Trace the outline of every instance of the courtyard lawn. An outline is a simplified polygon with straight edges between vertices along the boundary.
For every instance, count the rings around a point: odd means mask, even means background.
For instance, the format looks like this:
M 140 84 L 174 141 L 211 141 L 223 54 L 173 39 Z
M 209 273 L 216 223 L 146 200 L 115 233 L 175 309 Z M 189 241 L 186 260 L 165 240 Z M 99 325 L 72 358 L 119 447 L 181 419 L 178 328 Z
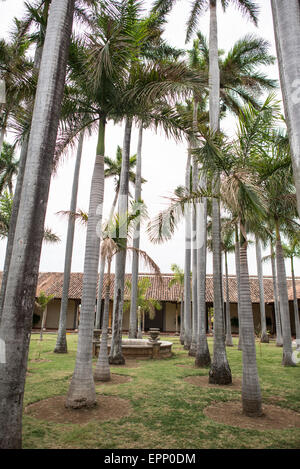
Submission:
M 213 403 L 232 400 L 240 400 L 240 390 L 196 386 L 185 381 L 185 377 L 195 375 L 207 375 L 209 370 L 193 368 L 194 359 L 187 356 L 179 342 L 179 338 L 169 337 L 173 344 L 174 357 L 158 361 L 139 361 L 139 367 L 112 367 L 112 373 L 130 376 L 132 381 L 119 384 L 97 385 L 97 393 L 109 396 L 116 396 L 129 401 L 132 408 L 131 414 L 127 417 L 106 421 L 93 421 L 83 424 L 59 424 L 38 419 L 25 414 L 23 421 L 23 448 L 101 448 L 105 449 L 140 448 L 168 448 L 172 449 L 207 448 L 300 448 L 300 428 L 262 431 L 245 429 L 217 423 L 205 416 L 203 410 Z M 56 338 L 56 334 L 45 334 L 41 343 L 37 334 L 32 334 L 24 401 L 25 406 L 31 403 L 55 396 L 66 394 L 74 366 L 77 339 L 77 335 L 68 335 L 68 355 L 53 354 Z M 269 344 L 257 344 L 257 359 L 264 404 L 273 404 L 300 412 L 300 365 L 294 368 L 285 368 L 281 366 L 282 348 L 277 348 L 273 342 Z M 227 349 L 228 357 L 233 377 L 241 379 L 242 374 L 241 353 L 236 347 Z M 212 353 L 212 339 L 208 340 Z M 234 339 L 235 346 L 238 339 Z

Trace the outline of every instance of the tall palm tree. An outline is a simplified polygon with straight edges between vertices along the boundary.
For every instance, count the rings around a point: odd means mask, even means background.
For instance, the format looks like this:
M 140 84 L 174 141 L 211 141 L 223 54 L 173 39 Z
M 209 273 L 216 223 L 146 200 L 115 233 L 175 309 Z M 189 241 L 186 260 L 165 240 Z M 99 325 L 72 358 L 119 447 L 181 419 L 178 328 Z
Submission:
M 241 301 L 240 280 L 240 245 L 239 234 L 238 223 L 235 223 L 235 252 L 234 250 L 235 256 L 235 265 L 236 273 L 238 304 L 238 315 L 239 331 L 239 335 L 238 350 L 242 350 L 242 345 L 241 322 L 240 316 L 241 306 Z
M 183 63 L 175 66 L 168 64 L 157 64 L 149 70 L 149 66 L 141 66 L 138 62 L 132 62 L 132 57 L 136 50 L 136 44 L 140 44 L 135 35 L 141 32 L 136 29 L 131 19 L 132 1 L 128 7 L 114 5 L 112 13 L 109 6 L 101 4 L 101 14 L 95 18 L 95 33 L 88 37 L 87 50 L 78 40 L 71 51 L 72 72 L 69 78 L 79 85 L 80 91 L 78 99 L 73 102 L 75 110 L 79 108 L 80 112 L 75 113 L 80 124 L 80 114 L 86 115 L 87 107 L 81 108 L 81 102 L 91 102 L 92 106 L 88 108 L 90 115 L 90 124 L 95 123 L 99 126 L 97 155 L 104 150 L 104 136 L 106 120 L 110 118 L 119 119 L 126 118 L 119 200 L 119 212 L 125 217 L 122 221 L 125 235 L 127 231 L 125 220 L 128 191 L 128 166 L 130 137 L 133 115 L 142 111 L 144 105 L 141 97 L 146 96 L 148 102 L 165 94 L 165 88 L 161 86 L 169 78 L 177 71 L 177 79 L 181 87 L 188 87 L 191 80 L 199 86 L 201 79 L 188 72 Z M 86 247 L 85 270 L 81 316 L 81 326 L 79 330 L 79 344 L 75 369 L 66 403 L 67 407 L 89 406 L 95 404 L 95 393 L 92 374 L 92 326 L 96 299 L 97 273 L 96 265 L 99 261 L 99 240 L 95 225 L 95 229 L 88 227 Z M 126 251 L 116 254 L 116 273 L 112 344 L 111 355 L 119 357 L 121 353 L 122 300 L 124 288 L 124 283 Z M 91 200 L 94 210 L 103 197 L 97 199 L 97 192 L 93 196 L 94 184 L 91 190 Z M 176 93 L 168 80 L 167 94 Z M 102 162 L 98 161 L 101 167 L 96 168 L 102 175 Z M 81 126 L 77 125 L 73 133 L 79 132 Z M 88 223 L 92 223 L 89 213 Z M 123 44 L 126 37 L 126 48 Z M 165 119 L 162 125 L 167 125 Z M 100 214 L 96 215 L 100 221 Z
M 111 117 L 112 111 L 116 113 L 121 101 L 120 91 L 116 86 L 124 78 L 132 52 L 129 34 L 126 30 L 128 17 L 118 11 L 119 17 L 113 17 L 107 5 L 102 4 L 99 12 L 95 18 L 93 35 L 89 36 L 87 49 L 79 42 L 75 43 L 74 53 L 72 57 L 73 78 L 78 84 L 84 99 L 91 103 L 91 115 L 91 122 L 96 120 L 98 124 L 98 138 L 93 176 L 91 184 L 85 253 L 81 314 L 75 369 L 66 399 L 66 406 L 72 408 L 95 406 L 96 398 L 92 367 L 92 343 L 97 287 L 103 200 L 104 194 L 104 176 L 105 132 L 107 119 Z M 128 38 L 128 47 L 124 48 L 124 38 Z M 122 181 L 119 188 L 122 195 Z
M 275 254 L 273 244 L 273 240 L 271 240 L 270 245 L 270 251 L 271 249 L 270 256 L 271 260 L 272 278 L 273 282 L 274 304 L 275 313 L 276 331 L 276 345 L 280 347 L 284 346 L 283 345 L 282 332 L 280 309 L 278 298 L 277 274 L 276 269 Z
M 138 251 L 133 253 L 132 263 L 131 298 L 130 308 L 129 329 L 129 338 L 135 338 L 137 334 L 137 310 L 138 306 L 137 302 L 138 290 L 138 272 L 139 262 Z M 138 205 L 141 201 L 142 179 L 142 150 L 143 128 L 143 123 L 141 123 L 139 129 L 137 152 L 136 174 L 135 189 L 135 203 Z M 134 248 L 139 249 L 140 245 L 140 221 L 138 221 L 134 234 L 133 244 Z
M 253 416 L 258 416 L 262 415 L 261 402 L 261 394 L 257 370 L 255 344 L 255 337 L 249 278 L 247 254 L 246 218 L 249 218 L 251 208 L 257 216 L 263 213 L 261 210 L 262 204 L 261 200 L 262 198 L 255 176 L 242 169 L 237 167 L 233 174 L 229 175 L 224 187 L 224 180 L 222 186 L 222 197 L 226 204 L 227 208 L 231 208 L 233 213 L 238 215 L 240 230 L 239 236 L 240 238 L 240 332 L 242 336 L 243 366 L 242 397 L 242 403 L 243 411 L 246 415 Z
M 125 360 L 122 354 L 122 349 L 121 345 L 122 339 L 123 308 L 124 300 L 124 285 L 126 258 L 127 236 L 128 236 L 127 227 L 128 197 L 129 181 L 128 177 L 131 133 L 132 127 L 132 117 L 127 117 L 125 124 L 122 159 L 122 166 L 120 180 L 120 187 L 118 213 L 120 225 L 121 236 L 123 239 L 123 249 L 119 250 L 116 255 L 116 266 L 114 292 L 113 314 L 112 331 L 112 338 L 109 362 L 116 364 L 124 364 Z
M 283 357 L 282 364 L 285 366 L 295 366 L 292 357 L 292 349 L 290 320 L 287 283 L 281 232 L 285 227 L 295 227 L 299 230 L 299 225 L 295 220 L 297 213 L 295 188 L 291 168 L 291 163 L 289 151 L 289 147 L 282 147 L 281 141 L 282 137 L 278 138 L 276 134 L 271 138 L 270 153 L 260 171 L 260 176 L 263 183 L 267 198 L 267 211 L 268 217 L 275 226 L 276 254 L 276 261 L 281 322 L 282 326 L 283 346 Z
M 97 381 L 108 381 L 111 379 L 109 363 L 108 356 L 108 350 L 107 346 L 108 334 L 109 312 L 110 289 L 111 283 L 111 267 L 112 259 L 117 247 L 115 243 L 111 238 L 107 237 L 103 242 L 101 246 L 101 255 L 102 259 L 106 260 L 107 264 L 107 276 L 108 280 L 106 284 L 105 293 L 104 314 L 103 312 L 102 331 L 100 349 L 98 358 L 94 374 L 94 379 Z
M 115 196 L 113 201 L 108 219 L 108 223 L 111 223 L 117 202 L 119 194 L 120 184 L 120 179 L 122 164 L 122 149 L 118 145 L 116 153 L 116 159 L 114 160 L 106 156 L 104 159 L 106 167 L 104 172 L 105 178 L 113 177 L 115 185 Z M 105 261 L 100 257 L 100 271 L 98 287 L 98 298 L 96 314 L 96 318 L 95 325 L 96 329 L 100 329 L 101 311 L 101 302 L 103 286 L 104 275 L 105 265 Z M 134 184 L 136 180 L 136 176 L 133 170 L 136 164 L 136 155 L 132 155 L 129 160 L 129 182 Z
M 109 305 L 111 281 L 111 265 L 113 257 L 117 254 L 118 250 L 124 249 L 124 244 L 123 239 L 110 237 L 118 235 L 118 229 L 114 221 L 108 228 L 101 246 L 101 253 L 107 264 L 107 276 L 108 280 L 106 284 L 105 295 L 105 299 L 103 320 L 101 341 L 99 354 L 95 370 L 94 377 L 96 381 L 110 381 L 110 374 L 107 342 L 109 313 Z M 150 285 L 148 280 L 143 278 L 138 290 L 138 305 L 143 308 L 144 312 L 153 312 L 154 308 L 161 309 L 160 305 L 156 300 L 146 299 L 145 294 Z M 139 250 L 139 254 L 143 259 L 147 266 L 159 276 L 161 275 L 159 268 L 152 259 L 148 256 L 146 252 Z M 134 253 L 137 248 L 126 246 L 127 251 Z M 129 308 L 129 302 L 124 302 L 124 309 Z M 110 231 L 114 232 L 113 235 Z
M 227 346 L 233 346 L 232 336 L 231 331 L 231 319 L 230 308 L 229 287 L 228 264 L 228 254 L 235 251 L 235 245 L 233 241 L 234 228 L 231 223 L 230 226 L 226 226 L 223 231 L 222 242 L 222 249 L 224 253 L 225 267 L 225 274 L 226 296 L 225 314 L 226 322 L 226 338 L 225 342 Z
M 261 109 L 257 110 L 250 104 L 244 108 L 240 116 L 236 142 L 222 143 L 222 153 L 218 153 L 218 147 L 210 146 L 210 152 L 202 155 L 202 164 L 212 171 L 220 170 L 222 182 L 220 194 L 225 207 L 239 221 L 240 260 L 240 332 L 242 336 L 243 368 L 242 403 L 244 414 L 261 416 L 261 395 L 257 370 L 254 328 L 247 255 L 247 225 L 258 218 L 263 222 L 266 216 L 266 202 L 264 198 L 265 193 L 262 187 L 259 173 L 253 166 L 266 139 L 266 135 L 274 121 L 272 105 L 272 95 L 266 101 Z
M 221 219 L 221 248 L 224 255 L 225 271 L 225 289 L 226 293 L 225 310 L 225 317 L 226 335 L 225 344 L 228 346 L 233 346 L 231 330 L 230 306 L 229 291 L 228 263 L 228 254 L 235 251 L 235 245 L 233 241 L 234 231 L 234 220 L 230 217 L 224 217 L 224 215 Z M 212 249 L 212 239 L 210 236 L 207 241 L 208 246 L 211 251 Z M 210 235 L 211 233 L 211 223 L 210 223 L 207 230 Z
M 298 105 L 299 103 L 299 71 L 298 67 L 300 55 L 300 33 L 299 29 L 300 7 L 298 0 L 291 0 L 288 2 L 283 2 L 279 0 L 271 0 L 278 61 L 285 114 L 291 145 L 291 150 L 297 197 L 298 214 L 300 214 L 300 139 L 299 130 L 300 114 Z
M 192 339 L 191 307 L 191 279 L 190 275 L 191 269 L 191 206 L 187 205 L 185 212 L 185 253 L 184 276 L 184 348 L 188 350 L 190 347 Z M 190 194 L 191 184 L 191 147 L 190 144 L 187 153 L 187 158 L 185 174 L 185 188 L 186 194 Z
M 269 337 L 267 332 L 266 319 L 265 307 L 264 294 L 263 269 L 262 262 L 261 241 L 256 233 L 255 238 L 256 257 L 257 267 L 257 272 L 259 284 L 260 307 L 261 319 L 261 336 L 260 341 L 263 343 L 269 343 Z
M 37 87 L 35 104 L 29 141 L 24 179 L 12 253 L 1 320 L 0 337 L 6 344 L 6 363 L 0 366 L 1 399 L 0 412 L 0 448 L 21 448 L 22 409 L 27 359 L 33 308 L 37 282 L 41 247 L 54 150 L 65 78 L 66 64 L 73 19 L 74 0 L 63 2 L 53 0 L 49 18 Z
M 40 0 L 33 5 L 25 3 L 26 12 L 25 17 L 19 20 L 15 18 L 12 44 L 7 45 L 2 40 L 0 46 L 1 65 L 8 76 L 4 75 L 6 83 L 6 103 L 4 114 L 3 126 L 1 130 L 0 141 L 2 140 L 10 115 L 13 115 L 14 125 L 18 129 L 21 125 L 22 136 L 19 140 L 22 144 L 21 149 L 18 176 L 14 197 L 14 202 L 12 211 L 1 286 L 0 303 L 0 317 L 3 304 L 9 267 L 10 263 L 17 216 L 19 208 L 21 191 L 24 175 L 28 145 L 28 140 L 36 87 L 36 83 L 41 61 L 51 0 Z M 88 19 L 84 5 L 95 6 L 95 0 L 83 0 L 83 2 L 76 2 L 75 9 L 76 16 L 85 23 Z M 33 63 L 27 60 L 25 54 L 32 43 L 36 45 Z M 19 102 L 25 106 L 20 110 Z
M 209 376 L 209 382 L 217 384 L 228 384 L 232 382 L 231 372 L 227 360 L 224 339 L 222 288 L 221 270 L 220 227 L 220 208 L 218 199 L 213 198 L 212 204 L 213 234 L 213 271 L 214 293 L 214 313 L 215 319 L 214 328 L 215 336 L 214 345 L 214 354 Z M 195 30 L 199 16 L 205 9 L 209 8 L 210 14 L 209 55 L 209 84 L 210 90 L 209 94 L 210 128 L 211 132 L 215 133 L 219 131 L 220 108 L 220 73 L 218 55 L 218 36 L 217 13 L 217 0 L 194 0 L 192 7 L 191 14 L 187 24 L 187 40 Z M 256 24 L 258 9 L 254 1 L 235 0 L 233 3 Z M 154 9 L 168 12 L 177 0 L 156 0 L 154 4 Z M 217 173 L 214 182 L 215 190 L 218 194 L 220 182 Z M 221 1 L 224 10 L 228 6 L 229 2 Z

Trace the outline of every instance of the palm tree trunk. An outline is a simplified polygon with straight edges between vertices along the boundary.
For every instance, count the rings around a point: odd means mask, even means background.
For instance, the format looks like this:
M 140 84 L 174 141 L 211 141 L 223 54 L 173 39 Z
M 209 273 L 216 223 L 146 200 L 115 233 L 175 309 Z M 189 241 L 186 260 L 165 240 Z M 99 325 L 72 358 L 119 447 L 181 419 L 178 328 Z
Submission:
M 102 255 L 100 255 L 100 265 L 99 280 L 98 284 L 97 303 L 95 324 L 95 329 L 100 329 L 101 327 L 101 316 L 102 296 L 104 279 L 105 269 L 105 257 L 104 259 Z
M 5 129 L 3 126 L 0 131 L 0 155 L 1 153 L 3 144 L 5 136 Z M 0 103 L 1 105 L 1 101 Z
M 293 295 L 293 299 L 294 315 L 295 321 L 296 335 L 296 339 L 297 347 L 300 347 L 300 331 L 299 314 L 298 303 L 296 289 L 296 283 L 295 279 L 294 266 L 293 257 L 291 257 L 291 271 L 292 275 Z
M 212 203 L 212 227 L 213 261 L 214 304 L 214 348 L 213 359 L 209 374 L 209 382 L 213 384 L 228 384 L 232 382 L 232 377 L 226 354 L 223 311 L 223 291 L 221 261 L 221 239 L 220 234 L 221 230 L 220 221 L 220 205 L 218 199 L 213 198 Z M 219 129 L 220 99 L 220 77 L 218 51 L 217 7 L 215 0 L 210 0 L 210 22 L 209 45 L 209 83 L 210 87 L 209 100 L 210 129 L 212 133 L 216 133 Z M 214 189 L 218 194 L 219 190 L 220 180 L 218 173 L 214 179 Z
M 286 3 L 281 0 L 271 0 L 273 16 L 275 37 L 278 61 L 281 86 L 286 119 L 290 141 L 295 185 L 296 186 L 298 213 L 300 214 L 300 116 L 299 105 L 300 99 L 299 90 L 300 38 L 300 7 L 299 0 L 290 0 Z
M 47 318 L 47 305 L 43 311 L 42 317 L 42 321 L 40 333 L 40 341 L 44 340 L 43 339 L 43 332 L 45 329 L 46 322 Z
M 191 345 L 189 351 L 189 356 L 196 356 L 197 346 L 198 314 L 198 310 L 197 303 L 198 305 L 197 294 L 197 240 L 196 236 L 197 232 L 197 220 L 196 205 L 193 205 L 192 210 L 192 338 Z M 193 159 L 193 191 L 196 191 L 198 187 L 198 166 L 195 156 Z
M 240 326 L 241 323 L 240 318 L 240 307 L 241 309 L 240 302 L 240 251 L 240 247 L 238 231 L 238 226 L 236 223 L 235 228 L 235 257 L 236 277 L 237 287 L 238 309 L 238 315 L 239 331 L 239 335 L 238 350 L 242 350 L 242 336 Z
M 93 331 L 95 316 L 96 294 L 97 286 L 100 242 L 102 217 L 102 209 L 104 194 L 104 165 L 105 143 L 105 128 L 106 122 L 104 117 L 101 117 L 99 122 L 98 141 L 94 168 L 90 192 L 90 198 L 86 240 L 83 282 L 82 299 L 76 360 L 74 372 L 68 392 L 66 400 L 66 407 L 73 408 L 90 407 L 96 405 L 96 396 L 93 376 L 92 363 L 92 349 Z
M 54 352 L 57 353 L 67 353 L 67 344 L 66 335 L 67 317 L 68 299 L 70 280 L 71 268 L 72 262 L 73 246 L 75 226 L 75 221 L 74 214 L 76 210 L 79 180 L 80 168 L 84 136 L 84 131 L 82 131 L 79 138 L 77 153 L 73 178 L 72 191 L 68 224 L 64 270 L 64 275 L 62 296 L 57 340 Z
M 119 212 L 120 233 L 118 237 L 122 238 L 123 244 L 122 248 L 116 254 L 115 280 L 114 293 L 113 314 L 112 335 L 111 347 L 109 359 L 109 363 L 120 364 L 124 364 L 125 360 L 122 351 L 122 336 L 123 314 L 124 295 L 125 273 L 126 259 L 127 237 L 128 230 L 127 223 L 128 199 L 129 185 L 129 169 L 130 147 L 132 120 L 131 118 L 126 118 L 124 138 L 122 160 L 122 165 L 120 179 Z
M 184 299 L 182 294 L 181 300 L 181 304 L 180 321 L 180 341 L 181 345 L 184 345 Z
M 138 221 L 134 234 L 133 245 L 134 248 L 132 262 L 131 299 L 130 308 L 129 331 L 129 338 L 136 338 L 137 332 L 137 304 L 138 284 L 139 262 L 139 257 L 138 250 L 140 246 L 140 222 Z M 142 123 L 139 129 L 139 133 L 137 153 L 136 170 L 135 193 L 135 201 L 137 205 L 140 202 L 141 198 L 141 167 L 142 147 L 143 125 Z
M 271 254 L 271 258 L 272 278 L 273 282 L 274 302 L 275 317 L 276 327 L 276 344 L 279 348 L 283 346 L 282 331 L 280 316 L 280 311 L 278 299 L 277 277 L 276 270 L 275 259 L 275 255 L 273 247 L 272 242 L 270 242 Z
M 211 363 L 211 359 L 206 334 L 206 272 L 207 250 L 207 232 L 206 228 L 207 224 L 207 199 L 205 198 L 197 204 L 197 245 L 198 249 L 197 254 L 197 278 L 198 300 L 197 304 L 198 312 L 198 323 L 197 346 L 195 361 L 195 367 L 208 367 Z M 205 180 L 202 175 L 200 182 L 201 189 L 205 189 Z
M 20 448 L 22 440 L 22 410 L 27 360 L 38 274 L 41 248 L 44 232 L 44 225 L 57 132 L 65 79 L 66 64 L 73 19 L 74 0 L 61 1 L 53 0 L 49 17 L 42 60 L 39 75 L 28 148 L 26 165 L 18 215 L 2 313 L 0 332 L 0 338 L 5 347 L 6 363 L 0 365 L 0 448 Z
M 104 281 L 105 267 L 105 260 L 100 254 L 100 260 L 99 279 L 98 286 L 97 301 L 97 305 L 95 323 L 95 328 L 100 330 L 101 326 L 101 319 L 102 299 L 103 285 Z M 119 188 L 117 188 L 111 209 L 108 220 L 108 224 L 109 226 L 112 221 L 119 194 Z
M 191 267 L 191 209 L 190 204 L 186 204 L 184 216 L 185 218 L 185 255 L 184 278 L 184 349 L 188 350 L 190 347 L 192 338 L 191 323 L 191 281 L 190 277 Z M 190 184 L 191 162 L 191 149 L 189 146 L 188 152 L 186 168 L 185 179 L 185 188 L 188 195 L 190 192 Z
M 278 222 L 276 224 L 276 257 L 278 285 L 282 329 L 283 339 L 283 355 L 282 364 L 285 366 L 295 366 L 292 357 L 292 348 L 291 333 L 290 318 L 288 298 L 286 274 L 285 265 Z
M 6 288 L 9 269 L 10 263 L 14 240 L 15 231 L 20 201 L 25 169 L 28 146 L 28 139 L 27 135 L 24 139 L 21 150 L 20 158 L 19 169 L 16 187 L 14 196 L 11 216 L 10 220 L 8 236 L 7 241 L 5 258 L 3 270 L 1 287 L 0 298 L 0 324 Z
M 102 330 L 100 347 L 99 354 L 94 374 L 95 381 L 110 381 L 111 377 L 108 356 L 108 329 L 109 311 L 110 289 L 111 267 L 111 263 L 112 259 L 109 256 L 108 263 L 108 267 L 107 274 L 108 280 L 105 291 L 104 316 L 103 314 Z
M 261 246 L 260 241 L 256 235 L 255 236 L 256 257 L 257 267 L 257 271 L 259 286 L 260 307 L 261 323 L 261 336 L 260 341 L 263 343 L 269 343 L 269 337 L 267 332 L 266 321 L 265 307 L 264 294 L 263 273 L 262 268 L 262 263 Z
M 226 346 L 233 346 L 232 336 L 231 331 L 231 321 L 230 308 L 229 287 L 228 266 L 227 252 L 225 252 L 225 272 L 226 292 Z
M 213 252 L 213 270 L 214 292 L 214 346 L 213 359 L 209 374 L 209 382 L 212 384 L 228 384 L 232 383 L 231 371 L 228 363 L 226 354 L 225 337 L 223 311 L 223 301 L 221 275 L 221 265 L 220 248 L 221 244 L 220 233 L 220 207 L 218 199 L 213 199 L 213 219 L 212 230 Z
M 240 235 L 240 288 L 241 302 L 240 317 L 241 321 L 240 326 L 242 337 L 243 370 L 242 387 L 242 401 L 243 413 L 252 417 L 262 416 L 262 401 L 259 381 L 257 369 L 256 356 L 255 336 L 254 327 L 252 305 L 250 291 L 250 286 L 247 256 L 247 241 L 242 234 L 245 230 L 241 228 Z
M 137 339 L 141 339 L 143 338 L 141 324 L 141 308 L 139 305 L 138 309 L 137 318 L 137 329 L 138 327 L 137 335 Z
M 0 297 L 0 323 L 1 321 L 1 315 L 6 287 L 8 273 L 13 245 L 16 223 L 20 202 L 21 193 L 24 176 L 28 147 L 28 142 L 29 136 L 26 134 L 23 140 L 21 149 L 17 182 L 14 195 L 12 211 L 11 215 L 6 249 L 5 260 L 3 270 Z M 43 45 L 38 45 L 36 48 L 34 58 L 34 62 L 33 66 L 38 76 L 38 72 L 40 68 L 43 50 Z M 2 136 L 4 140 L 6 129 L 6 124 L 1 128 L 0 141 L 0 152 L 1 152 L 3 141 Z M 43 16 L 47 25 L 49 5 L 48 2 L 45 2 Z

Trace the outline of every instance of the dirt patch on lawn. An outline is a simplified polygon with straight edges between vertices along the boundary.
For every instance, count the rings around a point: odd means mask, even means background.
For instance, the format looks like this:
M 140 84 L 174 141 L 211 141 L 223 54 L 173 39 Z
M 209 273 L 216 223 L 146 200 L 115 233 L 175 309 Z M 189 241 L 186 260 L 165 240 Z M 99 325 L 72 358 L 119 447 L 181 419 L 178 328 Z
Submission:
M 120 384 L 132 381 L 132 377 L 124 375 L 120 375 L 113 373 L 111 373 L 111 380 L 107 381 L 96 381 L 95 379 L 95 383 L 96 387 L 104 385 L 107 385 Z
M 194 385 L 204 387 L 215 388 L 219 389 L 219 388 L 231 390 L 241 390 L 241 380 L 237 378 L 233 378 L 233 380 L 232 384 L 226 385 L 209 384 L 209 379 L 207 375 L 204 376 L 189 376 L 184 378 L 184 381 Z
M 249 429 L 254 429 L 260 431 L 278 429 L 285 429 L 300 428 L 300 414 L 288 409 L 285 409 L 278 406 L 266 404 L 262 406 L 264 415 L 261 417 L 248 417 L 242 413 L 242 405 L 240 401 L 230 401 L 228 402 L 216 403 L 204 409 L 205 416 L 216 422 L 232 426 Z
M 88 409 L 78 409 L 74 410 L 65 407 L 66 396 L 57 396 L 50 398 L 31 404 L 25 408 L 25 414 L 29 415 L 37 419 L 57 423 L 84 424 L 93 421 L 104 421 L 114 419 L 119 419 L 127 416 L 131 413 L 132 409 L 129 401 L 113 396 L 101 396 L 97 395 L 97 404 L 95 407 Z

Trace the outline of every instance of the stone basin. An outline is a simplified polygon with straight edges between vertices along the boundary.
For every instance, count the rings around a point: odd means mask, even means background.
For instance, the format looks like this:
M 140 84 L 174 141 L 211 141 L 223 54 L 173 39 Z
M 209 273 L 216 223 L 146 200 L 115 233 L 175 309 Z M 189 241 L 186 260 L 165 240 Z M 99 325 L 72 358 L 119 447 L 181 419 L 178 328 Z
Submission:
M 151 359 L 152 358 L 158 359 L 172 357 L 172 342 L 164 341 L 151 342 L 151 340 L 145 339 L 122 339 L 122 352 L 125 358 Z M 100 346 L 100 342 L 95 344 L 95 354 L 97 357 L 99 352 Z M 108 353 L 110 353 L 110 340 L 108 343 Z

